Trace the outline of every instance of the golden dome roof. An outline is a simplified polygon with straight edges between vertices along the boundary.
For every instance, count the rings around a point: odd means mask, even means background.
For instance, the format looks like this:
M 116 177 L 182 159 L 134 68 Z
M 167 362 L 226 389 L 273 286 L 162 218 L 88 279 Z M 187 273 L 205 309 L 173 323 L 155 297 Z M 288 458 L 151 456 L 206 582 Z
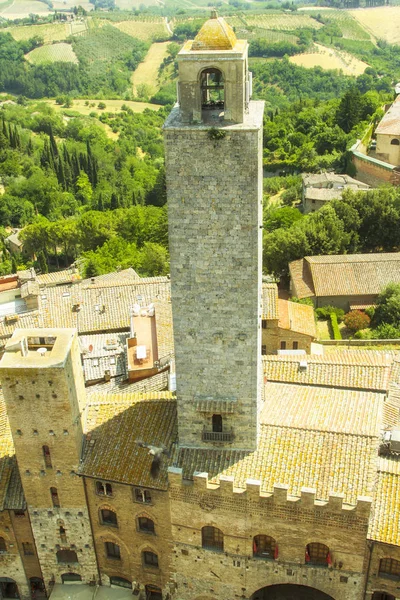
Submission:
M 235 47 L 237 40 L 236 36 L 231 26 L 227 24 L 223 18 L 218 16 L 216 11 L 212 11 L 211 18 L 204 23 L 194 40 L 192 46 L 191 50 L 231 50 Z

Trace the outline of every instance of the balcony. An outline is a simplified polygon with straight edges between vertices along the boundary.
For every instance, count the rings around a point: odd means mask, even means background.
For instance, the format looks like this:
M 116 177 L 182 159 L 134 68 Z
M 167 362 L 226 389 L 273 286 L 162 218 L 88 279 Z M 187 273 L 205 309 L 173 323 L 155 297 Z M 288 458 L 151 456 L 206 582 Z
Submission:
M 209 442 L 233 442 L 234 436 L 233 429 L 219 432 L 212 431 L 208 431 L 204 429 L 202 432 L 202 441 Z

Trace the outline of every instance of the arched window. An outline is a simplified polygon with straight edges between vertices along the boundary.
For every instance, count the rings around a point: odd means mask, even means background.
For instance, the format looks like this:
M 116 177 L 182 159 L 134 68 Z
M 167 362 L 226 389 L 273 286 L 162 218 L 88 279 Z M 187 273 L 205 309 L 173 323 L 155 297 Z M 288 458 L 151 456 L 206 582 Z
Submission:
M 146 596 L 146 600 L 162 600 L 162 592 L 160 588 L 156 586 L 152 585 L 147 585 L 145 586 Z
M 112 497 L 113 493 L 112 492 L 112 485 L 109 483 L 104 483 L 100 481 L 96 481 L 96 492 L 99 496 L 100 495 Z
M 52 487 L 51 486 L 50 491 L 53 507 L 58 508 L 60 507 L 60 503 L 57 488 L 53 487 Z
M 395 579 L 400 579 L 400 561 L 390 558 L 384 558 L 380 560 L 379 571 L 379 575 L 383 575 L 383 576 Z
M 132 589 L 132 583 L 129 581 L 123 578 L 116 576 L 111 576 L 110 579 L 110 584 L 129 589 Z
M 390 143 L 392 145 L 396 145 L 396 146 L 400 144 L 400 143 L 399 139 L 392 139 Z
M 158 555 L 151 551 L 143 551 L 142 554 L 143 562 L 144 566 L 150 566 L 148 567 L 158 568 L 159 564 L 158 563 Z
M 201 100 L 203 109 L 223 109 L 225 100 L 224 95 L 224 80 L 222 72 L 218 69 L 214 68 L 210 68 L 202 71 L 200 80 L 201 88 Z
M 120 547 L 116 544 L 112 542 L 105 542 L 105 549 L 107 558 L 111 558 L 116 560 L 120 560 L 121 557 L 120 552 Z
M 79 563 L 76 551 L 65 549 L 63 550 L 59 550 L 56 554 L 58 563 Z
M 48 446 L 43 444 L 42 449 L 45 466 L 46 468 L 50 469 L 52 468 L 52 464 L 50 450 Z
M 78 581 L 82 581 L 82 576 L 76 573 L 66 573 L 61 575 L 62 583 L 65 583 Z
M 114 527 L 118 527 L 118 522 L 116 513 L 114 511 L 107 509 L 101 509 L 100 512 L 100 518 L 101 524 Z
M 59 533 L 61 542 L 64 544 L 68 543 L 67 542 L 66 530 L 65 529 L 63 526 L 60 526 L 59 529 Z
M 278 547 L 274 538 L 264 535 L 258 535 L 253 538 L 253 556 L 263 558 L 272 558 L 276 560 L 278 552 Z
M 210 526 L 206 526 L 202 528 L 202 547 L 208 549 L 219 551 L 223 551 L 224 547 L 223 535 L 222 531 L 214 527 Z
M 0 554 L 4 554 L 7 553 L 7 548 L 5 540 L 3 537 L 0 537 Z
M 218 432 L 218 433 L 223 431 L 223 423 L 222 416 L 218 414 L 214 414 L 212 417 L 212 431 L 214 432 Z
M 154 534 L 155 532 L 154 522 L 150 519 L 146 517 L 139 517 L 138 520 L 138 527 L 139 531 L 147 533 L 151 533 Z
M 326 545 L 319 543 L 311 543 L 306 546 L 305 557 L 305 563 L 313 565 L 323 565 L 327 566 L 332 563 L 329 549 Z
M 15 581 L 8 577 L 0 577 L 0 598 L 9 599 L 9 598 L 16 599 L 20 598 L 18 587 Z

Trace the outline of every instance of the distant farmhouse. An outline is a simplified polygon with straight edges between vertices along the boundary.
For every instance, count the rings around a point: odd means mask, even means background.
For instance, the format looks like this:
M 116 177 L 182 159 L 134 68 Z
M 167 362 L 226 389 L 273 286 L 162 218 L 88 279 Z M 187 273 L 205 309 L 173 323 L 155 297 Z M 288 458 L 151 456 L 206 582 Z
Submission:
M 278 289 L 276 284 L 271 283 L 263 284 L 262 341 L 262 354 L 276 354 L 278 350 L 302 350 L 307 353 L 311 353 L 311 345 L 317 336 L 313 307 L 278 298 Z
M 314 212 L 319 209 L 331 200 L 341 199 L 344 189 L 351 189 L 355 191 L 371 189 L 369 185 L 344 174 L 325 173 L 319 174 L 303 174 L 302 179 L 302 205 L 304 214 Z
M 376 303 L 377 297 L 386 285 L 393 282 L 400 283 L 400 253 L 377 253 L 369 254 L 312 256 L 289 263 L 291 283 L 291 293 L 299 298 L 311 298 L 316 307 L 332 305 L 348 310 L 363 309 Z

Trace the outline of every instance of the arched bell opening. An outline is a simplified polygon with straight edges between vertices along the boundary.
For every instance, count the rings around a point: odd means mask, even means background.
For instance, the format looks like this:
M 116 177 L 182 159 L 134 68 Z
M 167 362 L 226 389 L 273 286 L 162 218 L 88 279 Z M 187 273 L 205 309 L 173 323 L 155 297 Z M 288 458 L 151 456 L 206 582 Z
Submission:
M 201 100 L 202 116 L 207 118 L 207 114 L 211 111 L 218 111 L 220 117 L 225 109 L 225 85 L 223 72 L 216 68 L 209 68 L 202 71 L 200 76 Z

